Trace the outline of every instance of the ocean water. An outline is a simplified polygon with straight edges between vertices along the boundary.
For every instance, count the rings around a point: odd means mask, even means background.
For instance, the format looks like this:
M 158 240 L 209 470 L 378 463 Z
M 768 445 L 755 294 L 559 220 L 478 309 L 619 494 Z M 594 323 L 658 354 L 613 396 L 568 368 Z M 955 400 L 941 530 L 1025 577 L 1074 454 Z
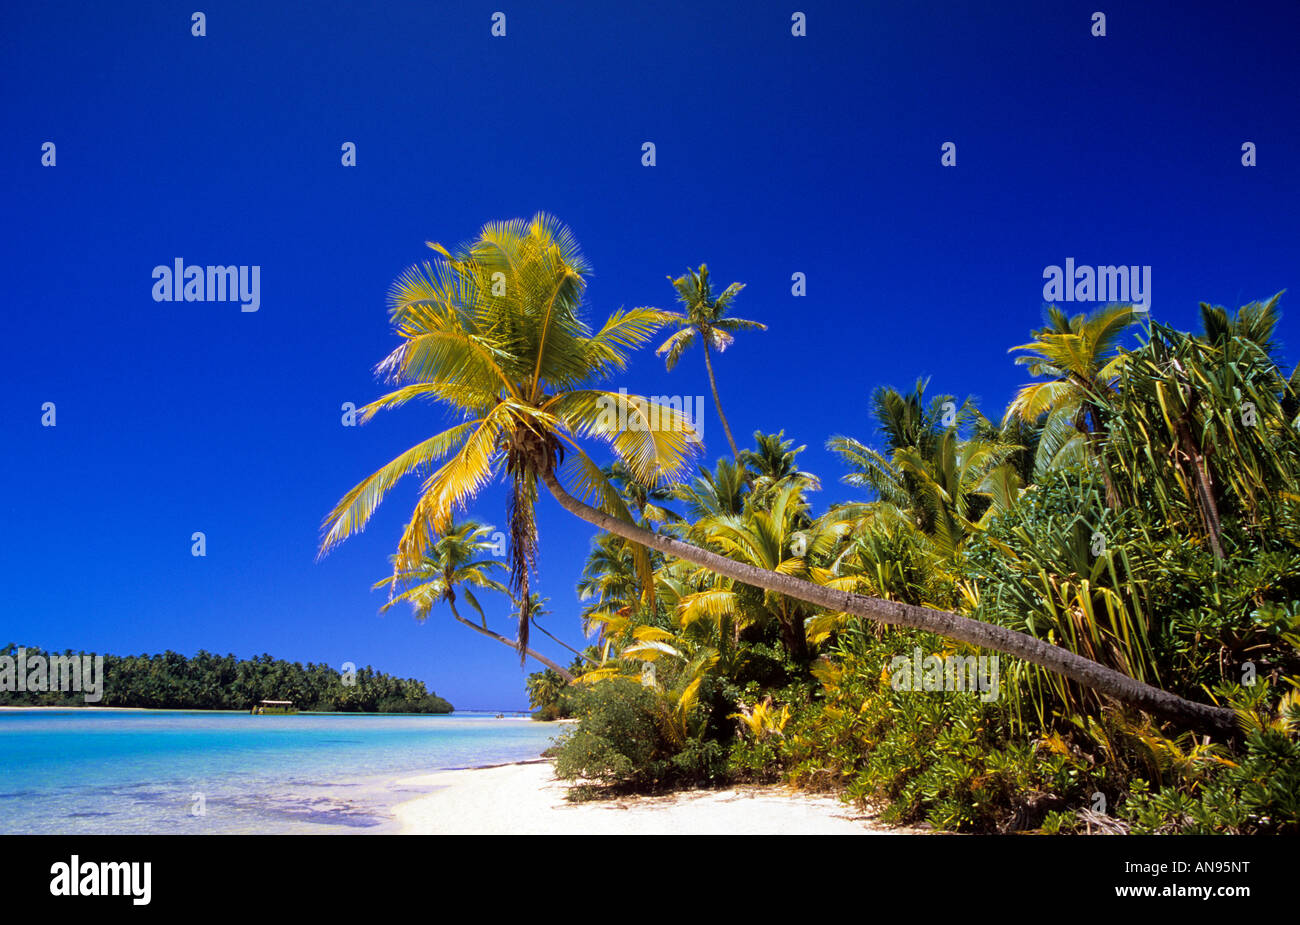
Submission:
M 169 711 L 126 712 L 81 710 L 0 711 L 0 833 L 64 834 L 243 833 L 385 833 L 397 831 L 390 807 L 428 791 L 394 783 L 401 776 L 537 758 L 558 732 L 556 725 L 512 718 L 496 719 L 495 714 L 407 715 L 303 714 L 284 716 L 252 716 L 246 713 Z

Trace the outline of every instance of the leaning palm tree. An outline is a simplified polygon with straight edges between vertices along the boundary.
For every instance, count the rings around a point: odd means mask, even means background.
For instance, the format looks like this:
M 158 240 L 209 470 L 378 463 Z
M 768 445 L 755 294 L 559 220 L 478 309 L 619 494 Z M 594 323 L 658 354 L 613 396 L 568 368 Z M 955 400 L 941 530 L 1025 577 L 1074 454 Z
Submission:
M 375 588 L 389 587 L 390 598 L 380 611 L 385 612 L 403 601 L 410 602 L 418 622 L 423 623 L 436 605 L 446 602 L 454 619 L 478 633 L 512 648 L 518 648 L 519 644 L 489 629 L 486 616 L 473 588 L 507 593 L 507 588 L 492 576 L 495 570 L 503 568 L 502 563 L 485 555 L 495 546 L 488 538 L 491 528 L 470 521 L 452 524 L 414 560 L 392 555 L 393 574 L 375 584 Z M 572 682 L 572 675 L 548 658 L 525 646 L 523 652 Z M 457 586 L 461 586 L 465 601 L 479 614 L 479 624 L 462 616 L 457 607 Z
M 404 475 L 445 460 L 424 479 L 416 506 L 397 546 L 402 561 L 418 561 L 427 543 L 429 528 L 440 534 L 450 527 L 455 512 L 500 474 L 509 480 L 510 596 L 520 602 L 518 644 L 522 663 L 530 629 L 531 585 L 538 543 L 534 512 L 540 468 L 553 468 L 570 455 L 574 480 L 585 498 L 595 498 L 601 510 L 621 518 L 631 518 L 616 488 L 574 439 L 589 436 L 604 440 L 639 481 L 652 485 L 686 467 L 700 441 L 682 412 L 639 396 L 595 388 L 596 383 L 625 368 L 629 349 L 646 344 L 668 315 L 650 307 L 617 311 L 595 332 L 583 321 L 581 300 L 589 267 L 569 229 L 541 212 L 531 219 L 486 224 L 476 239 L 455 254 L 430 241 L 438 257 L 404 273 L 389 293 L 389 315 L 402 342 L 376 369 L 398 387 L 360 410 L 362 423 L 378 412 L 421 398 L 442 401 L 454 411 L 460 422 L 402 453 L 348 491 L 326 518 L 321 554 L 363 528 L 387 493 Z M 652 573 L 647 550 L 638 548 L 638 564 L 648 581 Z
M 889 624 L 906 625 L 1022 658 L 1116 699 L 1176 721 L 1228 734 L 1236 727 L 1234 711 L 1185 700 L 1033 636 L 947 612 L 864 596 L 743 562 L 636 525 L 621 497 L 577 441 L 583 438 L 603 439 L 641 482 L 653 486 L 685 469 L 699 440 L 682 415 L 637 396 L 597 389 L 597 382 L 626 365 L 628 351 L 646 342 L 665 319 L 656 309 L 618 311 L 593 333 L 579 311 L 586 265 L 569 231 L 547 215 L 488 225 L 474 242 L 454 255 L 435 245 L 442 259 L 404 276 L 395 289 L 391 314 L 402 343 L 379 368 L 397 380 L 398 388 L 364 408 L 362 418 L 420 397 L 438 399 L 467 419 L 407 450 L 348 492 L 326 519 L 321 554 L 362 529 L 393 484 L 418 467 L 445 459 L 425 480 L 397 551 L 406 560 L 420 555 L 431 531 L 440 535 L 450 527 L 455 509 L 463 506 L 493 478 L 504 474 L 511 483 L 512 579 L 526 590 L 538 543 L 532 514 L 539 481 L 563 508 L 600 529 L 737 581 L 821 607 Z M 520 646 L 526 645 L 527 613 L 521 613 Z M 562 473 L 575 486 L 576 497 L 561 482 Z M 515 593 L 527 611 L 528 595 Z
M 766 326 L 759 322 L 727 316 L 731 303 L 746 284 L 733 282 L 717 297 L 712 294 L 707 265 L 701 264 L 698 270 L 687 269 L 686 274 L 676 279 L 669 278 L 678 293 L 678 302 L 684 306 L 684 314 L 671 316 L 671 320 L 679 329 L 658 348 L 657 355 L 664 357 L 666 368 L 671 372 L 682 355 L 698 338 L 701 344 L 712 393 L 720 421 L 734 457 L 739 461 L 740 453 L 722 409 L 711 358 L 711 349 L 721 353 L 734 342 L 733 332 L 745 330 L 766 330 Z

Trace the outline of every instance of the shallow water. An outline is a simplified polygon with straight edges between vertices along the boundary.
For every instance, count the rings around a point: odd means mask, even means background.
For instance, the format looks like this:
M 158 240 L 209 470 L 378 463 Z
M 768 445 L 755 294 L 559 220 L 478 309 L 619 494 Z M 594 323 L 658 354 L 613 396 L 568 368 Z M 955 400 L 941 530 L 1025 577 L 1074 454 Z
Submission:
M 400 776 L 537 758 L 557 733 L 556 726 L 517 719 L 496 719 L 494 714 L 410 715 L 302 714 L 287 716 L 253 716 L 243 713 L 170 711 L 98 712 L 86 711 L 0 711 L 0 833 L 77 834 L 122 833 L 383 833 L 396 831 L 390 807 L 420 793 L 393 783 Z

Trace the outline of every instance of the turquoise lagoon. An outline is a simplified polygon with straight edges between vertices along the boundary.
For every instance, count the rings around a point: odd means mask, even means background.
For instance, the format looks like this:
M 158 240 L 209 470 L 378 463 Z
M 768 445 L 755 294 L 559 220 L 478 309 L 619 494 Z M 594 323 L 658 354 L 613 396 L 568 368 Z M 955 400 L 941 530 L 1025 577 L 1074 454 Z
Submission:
M 401 777 L 448 769 L 506 763 L 539 757 L 557 733 L 557 726 L 515 718 L 497 719 L 495 714 L 411 715 L 305 714 L 285 716 L 252 716 L 244 713 L 169 711 L 104 711 L 80 710 L 0 711 L 0 833 L 66 834 L 237 833 L 386 833 L 396 831 L 391 806 L 427 791 L 398 783 Z

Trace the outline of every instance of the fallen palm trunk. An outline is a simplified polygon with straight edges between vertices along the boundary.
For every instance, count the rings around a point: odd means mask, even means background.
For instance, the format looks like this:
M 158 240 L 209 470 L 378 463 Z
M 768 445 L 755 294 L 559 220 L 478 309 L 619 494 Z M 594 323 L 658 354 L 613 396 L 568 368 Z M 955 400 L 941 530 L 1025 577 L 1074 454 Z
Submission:
M 1008 628 L 951 613 L 837 590 L 742 563 L 687 543 L 645 529 L 605 513 L 569 495 L 550 469 L 540 473 L 549 491 L 567 511 L 601 529 L 740 582 L 799 599 L 836 612 L 844 612 L 886 624 L 911 627 L 1021 658 L 1123 703 L 1128 704 L 1183 727 L 1227 737 L 1237 730 L 1236 715 L 1232 710 L 1191 701 L 1145 683 L 1065 649 Z

